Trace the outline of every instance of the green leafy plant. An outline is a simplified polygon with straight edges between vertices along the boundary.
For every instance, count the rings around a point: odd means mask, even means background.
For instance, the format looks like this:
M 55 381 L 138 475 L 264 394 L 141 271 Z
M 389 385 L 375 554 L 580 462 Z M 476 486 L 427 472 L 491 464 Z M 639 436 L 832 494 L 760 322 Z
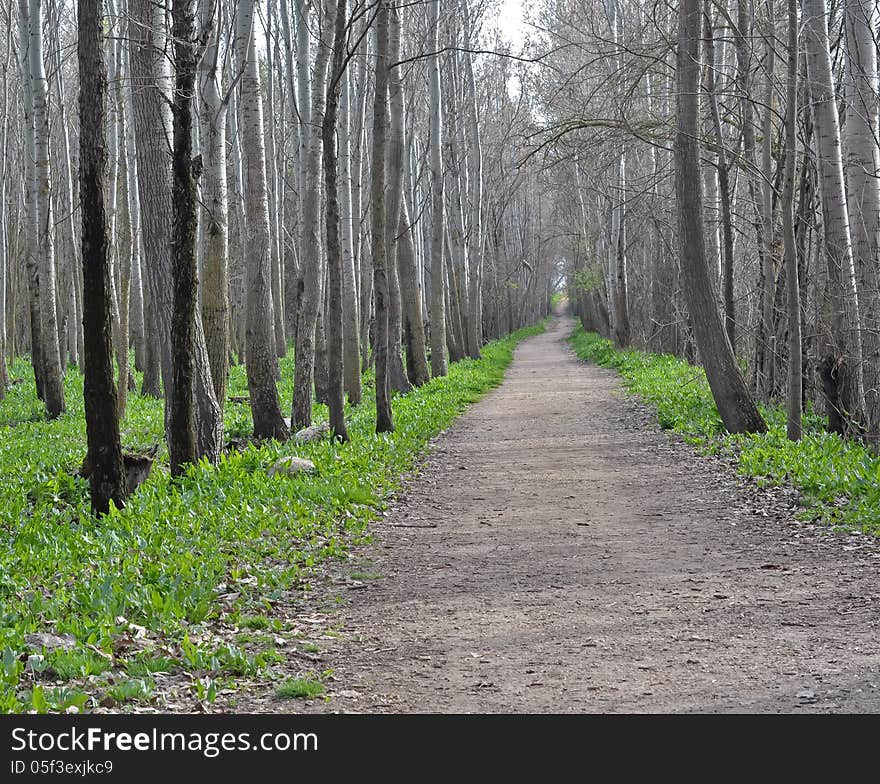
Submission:
M 117 703 L 123 703 L 129 701 L 143 702 L 149 701 L 155 688 L 155 682 L 152 678 L 146 677 L 139 677 L 125 680 L 106 689 L 105 695 Z
M 295 678 L 286 681 L 278 686 L 275 693 L 278 699 L 312 699 L 325 693 L 326 689 L 323 683 L 310 676 L 305 677 Z
M 160 444 L 153 471 L 124 506 L 98 521 L 91 516 L 87 482 L 77 475 L 86 450 L 81 374 L 71 367 L 65 374 L 66 414 L 46 422 L 28 361 L 16 359 L 10 367 L 16 380 L 0 408 L 0 711 L 57 710 L 41 688 L 28 688 L 21 656 L 28 652 L 23 637 L 34 630 L 73 635 L 75 650 L 46 657 L 59 679 L 97 699 L 103 692 L 100 677 L 110 659 L 133 679 L 149 683 L 150 673 L 185 670 L 211 677 L 261 674 L 279 658 L 271 649 L 250 651 L 214 640 L 199 630 L 219 618 L 252 631 L 279 631 L 270 607 L 291 589 L 306 589 L 306 575 L 328 558 L 346 557 L 351 547 L 369 540 L 370 525 L 423 453 L 430 439 L 449 425 L 464 408 L 501 382 L 517 342 L 544 329 L 538 325 L 484 346 L 481 359 L 452 363 L 448 374 L 393 400 L 395 432 L 376 435 L 373 376 L 366 373 L 364 402 L 346 410 L 351 442 L 343 445 L 327 439 L 307 444 L 247 441 L 252 426 L 247 404 L 227 401 L 224 423 L 226 440 L 245 439 L 215 466 L 199 463 L 172 482 L 167 468 L 162 401 L 132 392 L 121 428 L 124 446 L 138 452 Z M 269 476 L 269 469 L 281 456 L 304 456 L 317 466 L 317 476 Z M 236 400 L 248 395 L 245 367 L 232 366 L 227 393 Z M 293 354 L 281 361 L 281 398 L 292 396 Z M 162 653 L 147 653 L 132 640 L 139 633 L 160 646 Z M 326 421 L 327 407 L 316 403 L 314 421 Z

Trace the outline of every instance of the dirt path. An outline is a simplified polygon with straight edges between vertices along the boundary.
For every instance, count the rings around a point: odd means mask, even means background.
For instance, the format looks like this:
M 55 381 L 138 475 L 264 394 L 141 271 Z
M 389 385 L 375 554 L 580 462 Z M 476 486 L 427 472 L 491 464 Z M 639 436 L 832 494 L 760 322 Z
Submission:
M 321 662 L 335 671 L 331 700 L 309 702 L 305 711 L 420 712 L 563 712 L 784 711 L 874 712 L 880 710 L 880 659 L 878 645 L 880 553 L 875 543 L 860 536 L 831 535 L 790 517 L 791 495 L 741 483 L 724 462 L 694 455 L 693 449 L 659 429 L 647 409 L 623 395 L 616 373 L 578 362 L 564 341 L 575 324 L 564 317 L 519 347 L 504 384 L 467 412 L 438 440 L 424 470 L 378 528 L 376 543 L 350 571 L 376 573 L 346 591 L 338 619 L 344 632 Z

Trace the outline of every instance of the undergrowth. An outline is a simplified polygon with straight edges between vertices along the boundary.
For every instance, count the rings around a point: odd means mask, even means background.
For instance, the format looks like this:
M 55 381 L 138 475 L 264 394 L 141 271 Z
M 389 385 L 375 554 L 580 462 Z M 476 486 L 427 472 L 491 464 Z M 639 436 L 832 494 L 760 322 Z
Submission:
M 569 339 L 578 357 L 619 370 L 627 389 L 654 407 L 661 426 L 681 434 L 685 440 L 710 453 L 722 453 L 735 458 L 741 474 L 755 478 L 761 483 L 777 485 L 789 484 L 799 491 L 803 518 L 820 520 L 847 530 L 856 530 L 876 535 L 880 534 L 880 459 L 859 443 L 825 431 L 823 418 L 808 410 L 804 417 L 804 435 L 800 441 L 792 442 L 786 438 L 786 415 L 782 406 L 761 406 L 769 430 L 766 434 L 730 435 L 725 431 L 713 400 L 704 370 L 675 357 L 632 350 L 616 350 L 611 342 L 579 327 Z
M 366 387 L 364 403 L 346 410 L 351 442 L 343 446 L 328 439 L 307 444 L 269 442 L 226 453 L 217 467 L 199 463 L 173 482 L 168 473 L 162 426 L 162 401 L 131 393 L 122 427 L 123 446 L 136 450 L 162 445 L 152 473 L 124 507 L 99 520 L 90 515 L 87 482 L 76 475 L 86 450 L 81 374 L 71 369 L 64 380 L 68 411 L 55 421 L 46 421 L 34 391 L 32 370 L 24 359 L 11 367 L 14 384 L 0 407 L 0 712 L 87 710 L 103 699 L 114 702 L 150 700 L 154 671 L 196 673 L 192 684 L 200 699 L 215 697 L 217 677 L 265 671 L 279 656 L 273 650 L 252 652 L 232 644 L 217 647 L 199 633 L 205 623 L 224 618 L 249 630 L 270 628 L 259 616 L 283 593 L 304 585 L 310 569 L 327 557 L 345 557 L 350 546 L 369 539 L 369 522 L 379 514 L 433 436 L 448 426 L 457 414 L 501 382 L 517 342 L 544 329 L 540 324 L 483 347 L 482 359 L 452 363 L 448 374 L 393 400 L 396 431 L 375 435 L 374 389 Z M 62 652 L 33 651 L 23 638 L 32 631 L 74 636 L 74 649 Z M 224 409 L 227 440 L 249 434 L 251 426 L 248 405 L 229 401 Z M 268 476 L 268 469 L 285 454 L 312 459 L 318 475 Z M 244 367 L 232 367 L 229 385 L 231 399 L 247 395 Z M 282 360 L 281 400 L 291 400 L 292 358 Z M 102 674 L 111 670 L 134 676 L 124 685 L 103 683 Z M 316 404 L 315 421 L 326 420 L 326 407 Z

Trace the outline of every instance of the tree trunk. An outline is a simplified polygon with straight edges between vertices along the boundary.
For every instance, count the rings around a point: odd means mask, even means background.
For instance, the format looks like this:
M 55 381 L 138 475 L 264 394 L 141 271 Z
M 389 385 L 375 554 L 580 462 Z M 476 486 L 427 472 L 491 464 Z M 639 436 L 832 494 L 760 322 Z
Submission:
M 880 271 L 880 190 L 878 150 L 878 74 L 876 36 L 877 26 L 877 4 L 868 0 L 848 0 L 844 5 L 847 53 L 846 84 L 846 104 L 843 147 L 848 214 L 850 218 L 854 262 L 858 283 L 863 358 L 866 425 L 868 438 L 875 447 L 880 445 Z
M 171 326 L 172 288 L 168 239 L 171 226 L 169 141 L 171 133 L 167 99 L 169 77 L 165 56 L 165 20 L 163 6 L 146 0 L 129 0 L 132 80 L 139 87 L 133 90 L 133 103 L 138 163 L 138 186 L 142 223 L 142 276 L 146 282 L 145 319 L 148 345 L 153 346 L 158 358 L 165 395 L 167 420 L 167 404 L 172 393 L 171 344 L 170 334 Z M 144 377 L 145 393 L 158 392 L 158 384 L 146 384 L 157 380 L 155 371 L 148 368 Z
M 80 204 L 82 223 L 84 353 L 83 360 L 85 409 L 92 512 L 97 515 L 107 514 L 111 503 L 120 508 L 125 501 L 125 481 L 117 409 L 117 396 L 113 379 L 110 307 L 109 251 L 104 202 L 104 181 L 106 162 L 104 131 L 104 115 L 107 89 L 101 36 L 103 17 L 100 0 L 78 0 L 78 54 L 80 85 L 79 111 L 80 121 Z
M 479 359 L 482 342 L 482 285 L 484 242 L 483 221 L 483 153 L 477 111 L 477 94 L 473 66 L 473 55 L 466 51 L 463 55 L 465 118 L 467 144 L 468 182 L 466 197 L 468 212 L 467 244 L 468 248 L 468 279 L 467 353 L 470 358 Z M 473 14 L 468 7 L 469 0 L 461 0 L 461 9 L 464 22 L 464 32 L 467 48 L 476 48 L 478 43 L 473 28 Z
M 344 64 L 347 0 L 337 0 L 332 62 L 327 89 L 326 107 L 322 123 L 322 132 L 326 201 L 326 226 L 328 273 L 328 302 L 325 319 L 328 337 L 328 385 L 327 396 L 330 424 L 334 437 L 342 441 L 349 440 L 344 415 L 343 372 L 344 363 L 343 348 L 343 254 L 340 239 L 340 225 L 338 163 L 336 137 L 340 84 Z
M 408 167 L 405 159 L 403 86 L 399 68 L 393 68 L 389 75 L 390 119 L 389 152 L 389 198 L 396 203 L 395 209 L 388 209 L 389 235 L 394 241 L 394 253 L 400 292 L 407 363 L 407 383 L 393 386 L 404 391 L 411 385 L 420 386 L 430 379 L 426 356 L 424 329 L 422 318 L 422 295 L 419 287 L 413 240 L 406 200 L 404 195 L 405 177 Z M 390 56 L 395 62 L 400 56 L 400 12 L 392 7 L 390 25 L 391 33 Z
M 124 51 L 122 40 L 116 42 L 116 83 L 114 88 L 116 109 L 117 151 L 119 162 L 117 175 L 118 187 L 122 192 L 119 197 L 117 210 L 118 282 L 118 305 L 119 317 L 116 352 L 118 369 L 118 413 L 120 420 L 124 419 L 127 406 L 129 367 L 131 270 L 133 258 L 137 251 L 132 219 L 135 201 L 132 196 L 132 186 L 135 181 L 130 175 L 129 164 L 135 157 L 129 146 L 130 136 L 128 131 L 130 106 L 126 106 L 125 81 L 127 77 L 124 66 Z
M 279 169 L 279 158 L 283 152 L 283 146 L 280 151 L 276 136 L 276 115 L 275 84 L 278 77 L 277 46 L 277 31 L 273 28 L 276 14 L 274 0 L 269 0 L 264 17 L 264 25 L 266 40 L 267 105 L 269 110 L 264 113 L 265 128 L 264 135 L 267 147 L 266 163 L 267 171 L 267 190 L 270 220 L 270 248 L 272 280 L 273 319 L 277 358 L 286 357 L 287 345 L 285 331 L 282 262 L 281 205 L 283 198 Z
M 828 12 L 825 0 L 804 0 L 804 32 L 818 160 L 828 273 L 832 331 L 828 352 L 822 360 L 830 430 L 845 435 L 855 434 L 862 426 L 863 394 L 861 336 L 849 219 L 845 191 L 838 112 L 831 63 L 828 33 Z
M 397 68 L 388 71 L 389 103 L 389 120 L 387 126 L 388 137 L 386 141 L 386 241 L 387 263 L 386 268 L 389 285 L 390 304 L 389 313 L 389 380 L 392 390 L 399 392 L 409 392 L 410 384 L 404 369 L 402 354 L 402 337 L 404 325 L 403 303 L 398 271 L 397 253 L 399 221 L 403 199 L 404 165 L 403 112 L 402 92 L 399 100 L 395 101 L 395 84 L 398 80 Z M 389 48 L 387 56 L 389 64 L 397 62 L 400 56 L 400 19 L 396 7 L 389 5 Z
M 431 294 L 430 314 L 431 370 L 434 377 L 447 375 L 444 249 L 445 204 L 443 163 L 441 154 L 443 142 L 442 133 L 441 89 L 439 53 L 429 59 L 430 144 L 431 194 Z M 435 52 L 439 51 L 440 0 L 430 0 L 428 7 L 429 15 L 429 28 L 432 37 L 431 48 Z
M 320 229 L 322 120 L 324 112 L 326 75 L 331 46 L 333 12 L 333 0 L 324 0 L 324 10 L 320 31 L 320 40 L 316 54 L 309 120 L 301 126 L 301 132 L 307 140 L 304 166 L 302 224 L 301 228 L 302 242 L 295 354 L 293 402 L 291 420 L 295 428 L 308 427 L 312 421 L 312 389 L 315 378 L 316 333 L 318 316 L 323 300 L 323 265 L 321 255 Z M 300 111 L 303 112 L 304 98 L 300 97 Z
M 794 441 L 799 440 L 802 434 L 802 377 L 803 371 L 800 302 L 800 285 L 798 271 L 798 258 L 794 219 L 794 188 L 797 148 L 798 40 L 798 0 L 788 0 L 788 77 L 786 93 L 784 183 L 781 205 L 783 224 L 784 255 L 787 285 L 788 345 L 789 359 L 787 385 L 787 437 Z
M 734 265 L 734 247 L 730 179 L 730 171 L 721 120 L 717 91 L 716 68 L 707 68 L 707 89 L 711 112 L 713 129 L 717 151 L 718 185 L 720 194 L 722 235 L 721 252 L 721 282 L 725 329 L 732 348 L 736 355 L 736 335 L 733 269 Z M 705 37 L 707 58 L 710 62 L 715 63 L 714 25 L 712 21 L 710 4 L 709 0 L 705 0 L 704 7 Z
M 763 262 L 762 283 L 762 309 L 761 328 L 758 338 L 762 343 L 761 354 L 762 363 L 758 370 L 759 384 L 758 394 L 769 402 L 774 390 L 773 378 L 776 355 L 771 342 L 773 334 L 776 271 L 773 236 L 774 232 L 774 188 L 772 168 L 773 108 L 775 92 L 774 78 L 775 56 L 775 21 L 772 1 L 768 5 L 768 29 L 765 34 L 767 79 L 762 133 L 761 156 L 762 180 L 762 258 Z
M 193 99 L 195 91 L 197 56 L 195 45 L 195 0 L 175 0 L 172 8 L 174 53 L 176 76 L 173 104 L 173 154 L 172 161 L 173 183 L 172 195 L 173 213 L 172 266 L 173 297 L 172 339 L 173 392 L 170 403 L 168 438 L 169 459 L 172 476 L 183 474 L 186 465 L 196 462 L 196 442 L 193 399 L 194 373 L 195 325 L 197 315 L 197 266 L 196 262 L 197 206 L 197 172 L 194 168 L 192 149 L 193 125 Z
M 358 204 L 357 223 L 353 211 L 351 148 L 351 118 L 350 103 L 352 96 L 347 66 L 343 72 L 340 85 L 341 95 L 341 106 L 338 131 L 341 185 L 341 206 L 340 210 L 342 241 L 343 309 L 343 342 L 344 384 L 349 403 L 356 405 L 361 402 L 362 394 L 359 349 L 360 339 L 359 309 L 355 249 L 355 232 L 360 233 L 360 212 Z
M 240 125 L 246 184 L 245 209 L 247 214 L 248 236 L 245 251 L 247 255 L 246 368 L 255 437 L 285 440 L 289 434 L 282 416 L 276 382 L 278 374 L 271 296 L 272 275 L 270 245 L 262 103 L 259 66 L 253 33 L 255 0 L 242 0 L 238 5 L 236 17 L 236 46 L 238 65 L 242 70 L 241 86 Z
M 51 195 L 49 112 L 48 107 L 48 88 L 43 59 L 42 26 L 42 0 L 19 0 L 20 11 L 27 20 L 28 35 L 26 44 L 29 92 L 33 102 L 33 157 L 30 163 L 30 185 L 35 222 L 35 245 L 33 249 L 39 292 L 39 352 L 43 369 L 43 395 L 47 414 L 50 419 L 57 418 L 65 409 L 62 368 L 59 351 L 54 248 L 54 228 Z
M 172 230 L 172 173 L 169 143 L 173 133 L 169 104 L 172 98 L 169 92 L 170 82 L 165 56 L 166 26 L 164 6 L 143 0 L 130 0 L 130 11 L 133 23 L 129 25 L 129 36 L 132 41 L 132 77 L 140 89 L 134 90 L 134 115 L 138 160 L 138 191 L 142 217 L 144 261 L 142 267 L 149 284 L 148 312 L 144 315 L 159 351 L 165 395 L 166 438 L 170 445 L 175 436 L 169 432 L 172 400 L 174 395 L 174 372 L 171 353 L 174 286 L 172 279 L 170 237 Z M 222 414 L 213 393 L 203 332 L 199 322 L 195 328 L 194 346 L 193 389 L 197 457 L 205 457 L 211 462 L 217 462 L 222 444 Z
M 7 359 L 7 291 L 10 270 L 8 260 L 9 217 L 6 210 L 0 210 L 0 400 L 5 399 L 9 382 Z M 3 79 L 2 142 L 0 142 L 0 205 L 5 205 L 7 201 L 7 177 L 9 165 L 9 79 Z M 11 13 L 7 18 L 6 37 L 5 73 L 10 73 L 12 50 L 12 37 L 13 21 Z
M 228 103 L 223 101 L 221 93 L 221 46 L 222 26 L 219 19 L 220 5 L 216 0 L 200 0 L 200 28 L 210 36 L 199 66 L 201 152 L 203 164 L 201 183 L 202 225 L 202 321 L 215 396 L 221 412 L 225 404 L 230 349 L 229 290 L 228 260 L 229 256 L 226 133 Z
M 386 170 L 386 143 L 388 120 L 387 96 L 389 33 L 389 12 L 387 0 L 380 0 L 375 26 L 375 63 L 371 185 L 371 219 L 373 274 L 375 298 L 376 338 L 375 356 L 376 360 L 376 404 L 377 408 L 376 433 L 393 431 L 394 427 L 390 400 L 389 347 L 389 320 L 390 296 L 387 272 L 385 174 Z
M 613 309 L 612 316 L 615 343 L 622 347 L 628 346 L 630 339 L 630 332 L 628 298 L 628 280 L 626 242 L 626 149 L 622 146 L 615 165 L 614 181 L 611 197 L 612 201 L 611 240 L 611 276 L 613 295 L 612 301 Z M 621 19 L 617 0 L 607 0 L 607 8 L 611 33 L 611 38 L 615 53 L 612 59 L 612 68 L 616 71 L 622 67 L 619 55 Z M 622 112 L 619 95 L 615 96 L 616 110 Z
M 31 358 L 34 374 L 36 392 L 38 399 L 45 402 L 45 368 L 42 349 L 42 339 L 39 274 L 37 256 L 37 221 L 35 209 L 35 194 L 32 186 L 33 178 L 26 173 L 24 190 L 24 264 L 28 290 L 28 306 Z M 21 59 L 20 68 L 23 85 L 25 131 L 24 136 L 25 154 L 29 170 L 36 156 L 33 114 L 33 98 L 26 47 Z M 26 3 L 22 0 L 20 4 L 20 39 L 24 42 L 29 41 L 27 8 Z
M 697 342 L 711 390 L 723 423 L 730 433 L 766 431 L 766 426 L 749 393 L 738 367 L 716 306 L 706 261 L 699 143 L 700 43 L 702 20 L 700 0 L 682 0 L 680 6 L 677 66 L 678 88 L 678 112 L 675 145 L 676 183 L 683 270 L 687 280 L 685 292 Z

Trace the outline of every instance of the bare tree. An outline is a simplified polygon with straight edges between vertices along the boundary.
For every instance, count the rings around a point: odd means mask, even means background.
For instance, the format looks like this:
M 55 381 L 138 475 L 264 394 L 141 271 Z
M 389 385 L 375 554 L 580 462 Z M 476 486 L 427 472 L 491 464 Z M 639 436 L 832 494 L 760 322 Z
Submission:
M 253 32 L 255 0 L 243 0 L 238 5 L 236 17 L 236 49 L 239 66 L 242 70 L 241 84 L 240 127 L 246 184 L 245 203 L 248 230 L 247 247 L 247 290 L 246 367 L 255 437 L 285 440 L 289 432 L 282 417 L 276 382 L 278 373 L 272 305 L 269 213 L 266 180 L 265 148 L 263 136 L 263 111 L 260 72 Z
M 200 173 L 194 162 L 192 151 L 193 125 L 193 107 L 198 57 L 195 29 L 195 0 L 175 0 L 172 8 L 175 74 L 175 87 L 173 95 L 173 188 L 172 192 L 173 214 L 172 262 L 173 312 L 171 331 L 174 382 L 170 406 L 168 436 L 169 456 L 172 475 L 182 474 L 187 464 L 195 463 L 197 455 L 193 397 L 196 312 L 198 301 L 196 252 L 197 212 L 197 180 Z
M 878 142 L 878 75 L 876 33 L 877 29 L 877 4 L 868 0 L 848 0 L 844 5 L 844 20 L 846 47 L 845 94 L 845 120 L 843 130 L 844 171 L 847 188 L 847 210 L 850 221 L 854 263 L 858 286 L 864 377 L 865 423 L 869 440 L 876 445 L 880 444 L 880 272 L 877 267 L 880 256 L 880 181 L 877 176 L 880 166 Z
M 377 409 L 376 432 L 388 432 L 394 429 L 390 398 L 389 353 L 389 320 L 390 298 L 387 271 L 385 174 L 386 170 L 386 143 L 388 120 L 387 86 L 388 78 L 389 20 L 388 0 L 380 0 L 375 25 L 375 61 L 371 187 L 371 222 L 373 275 L 375 294 L 376 343 L 375 351 L 376 365 L 376 403 Z
M 340 225 L 338 161 L 336 136 L 341 75 L 344 68 L 345 42 L 347 23 L 347 0 L 338 0 L 335 11 L 335 24 L 332 59 L 327 87 L 326 106 L 322 123 L 322 133 L 326 204 L 325 212 L 328 270 L 328 303 L 326 313 L 328 332 L 329 375 L 328 382 L 328 403 L 331 429 L 335 437 L 343 442 L 348 440 L 344 414 L 343 375 L 343 254 L 340 238 Z
M 679 11 L 679 30 L 677 64 L 678 100 L 677 131 L 675 142 L 676 188 L 683 271 L 687 279 L 686 296 L 695 335 L 711 390 L 724 425 L 732 433 L 766 431 L 766 425 L 749 393 L 738 367 L 716 306 L 706 262 L 699 141 L 699 99 L 702 17 L 700 0 L 682 0 Z
M 48 98 L 48 85 L 44 64 L 43 47 L 42 0 L 19 0 L 19 8 L 27 33 L 25 46 L 28 83 L 26 91 L 32 111 L 33 134 L 29 152 L 30 201 L 33 207 L 34 231 L 34 243 L 31 251 L 34 255 L 39 294 L 39 355 L 42 366 L 42 392 L 47 414 L 51 418 L 55 418 L 65 410 L 63 379 L 59 349 L 56 292 L 53 213 L 50 192 L 50 144 Z
M 861 336 L 849 217 L 845 192 L 840 129 L 828 38 L 828 12 L 825 0 L 804 0 L 804 38 L 810 82 L 812 116 L 814 120 L 822 203 L 825 251 L 828 265 L 829 295 L 832 328 L 826 353 L 820 365 L 829 419 L 829 429 L 842 434 L 852 434 L 861 427 L 864 395 L 863 390 Z
M 445 376 L 447 372 L 446 347 L 445 274 L 444 262 L 445 198 L 444 174 L 442 160 L 443 138 L 440 67 L 439 54 L 429 60 L 430 128 L 431 208 L 431 316 L 430 335 L 432 376 Z M 432 51 L 439 52 L 440 0 L 430 0 L 428 7 L 429 15 L 428 23 L 431 34 Z
M 803 369 L 802 350 L 800 289 L 797 244 L 795 233 L 794 191 L 797 150 L 797 138 L 799 35 L 798 26 L 798 0 L 788 0 L 788 40 L 787 44 L 788 72 L 786 93 L 784 183 L 781 205 L 783 228 L 784 254 L 787 288 L 788 332 L 788 349 L 789 355 L 787 393 L 787 437 L 791 440 L 799 440 L 802 434 L 802 379 Z
M 207 38 L 205 52 L 199 62 L 200 143 L 203 172 L 200 180 L 202 212 L 203 261 L 201 314 L 215 396 L 221 411 L 225 403 L 230 347 L 229 332 L 228 217 L 229 209 L 227 179 L 227 118 L 228 102 L 223 98 L 221 81 L 223 65 L 221 48 L 222 32 L 222 4 L 216 0 L 199 0 L 199 26 Z
M 104 125 L 107 88 L 104 61 L 101 0 L 78 0 L 78 29 L 77 44 L 80 84 L 79 108 L 80 128 L 80 183 L 82 226 L 84 352 L 84 394 L 90 476 L 91 508 L 95 515 L 107 514 L 111 503 L 120 508 L 125 501 L 125 480 L 117 408 L 117 396 L 113 378 L 110 303 L 111 285 L 104 191 L 106 156 Z
M 309 117 L 301 126 L 301 135 L 308 140 L 304 158 L 302 221 L 301 226 L 302 244 L 295 353 L 293 402 L 291 421 L 296 428 L 307 427 L 312 422 L 312 389 L 315 378 L 316 332 L 318 317 L 324 295 L 323 279 L 324 273 L 320 235 L 320 213 L 322 138 L 321 131 L 326 98 L 325 91 L 327 68 L 331 50 L 333 10 L 333 0 L 324 0 L 319 29 L 319 40 L 311 86 Z M 300 96 L 300 110 L 302 114 L 305 97 Z

